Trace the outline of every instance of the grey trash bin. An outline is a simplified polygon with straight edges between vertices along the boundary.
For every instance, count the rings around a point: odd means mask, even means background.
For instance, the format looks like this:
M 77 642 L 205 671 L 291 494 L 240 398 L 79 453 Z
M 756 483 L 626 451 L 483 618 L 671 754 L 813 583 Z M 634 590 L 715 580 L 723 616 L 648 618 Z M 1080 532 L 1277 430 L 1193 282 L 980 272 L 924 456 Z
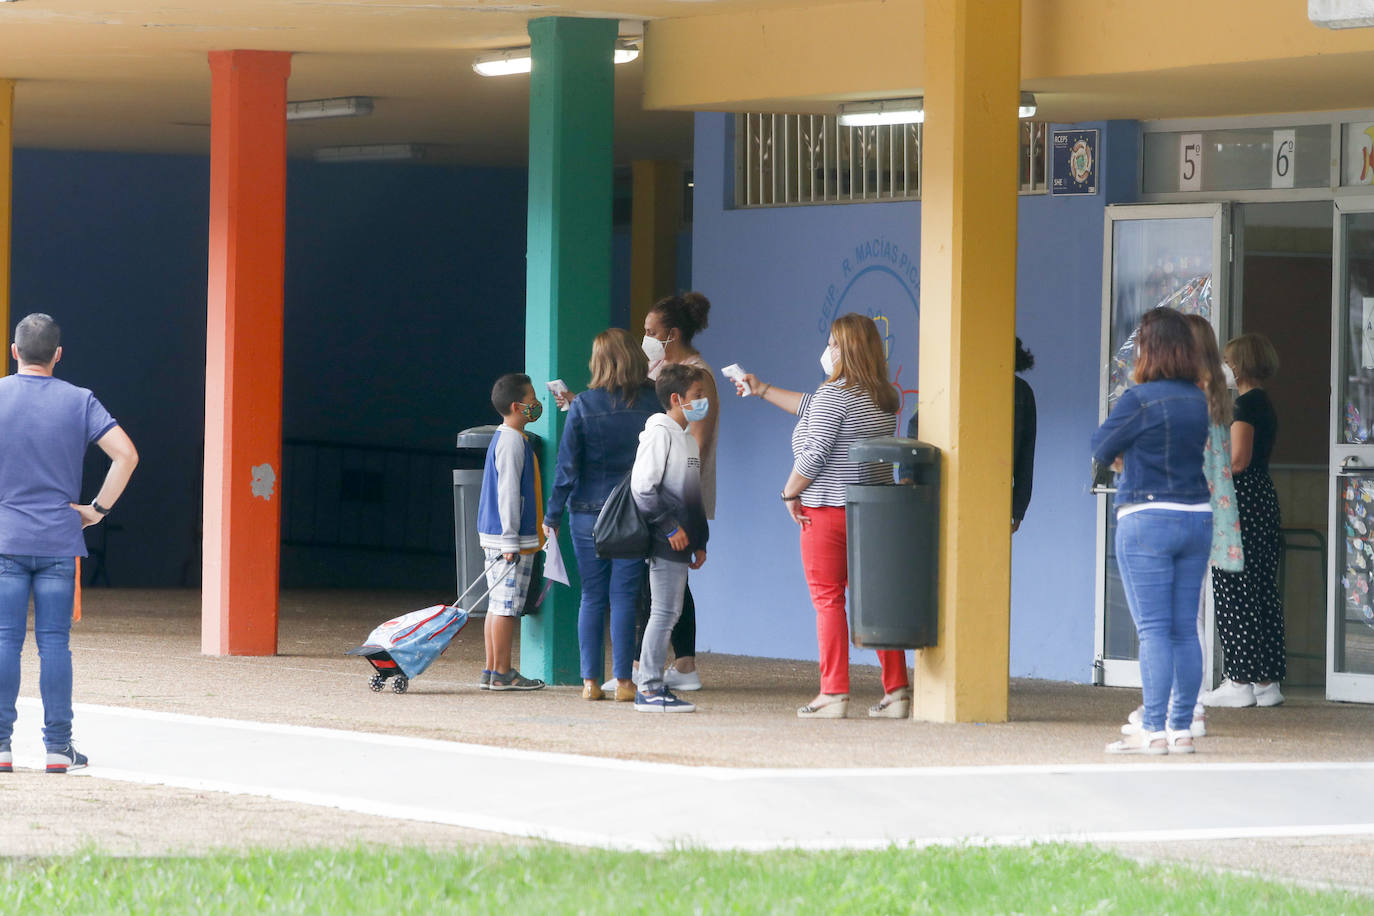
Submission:
M 874 649 L 922 649 L 936 644 L 938 612 L 939 494 L 940 452 L 935 446 L 912 439 L 882 436 L 852 444 L 849 457 L 861 462 L 880 462 L 900 467 L 903 476 L 911 475 L 912 483 L 847 486 L 846 508 L 851 638 L 855 646 Z

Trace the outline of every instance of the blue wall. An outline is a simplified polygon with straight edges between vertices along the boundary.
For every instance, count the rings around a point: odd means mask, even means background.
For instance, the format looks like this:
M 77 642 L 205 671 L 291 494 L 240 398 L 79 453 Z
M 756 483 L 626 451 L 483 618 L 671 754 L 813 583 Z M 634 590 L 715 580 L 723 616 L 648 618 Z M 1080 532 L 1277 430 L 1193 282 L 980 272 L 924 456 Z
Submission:
M 1135 126 L 1115 123 L 1088 125 L 1103 130 L 1105 192 L 1085 198 L 1022 197 L 1019 215 L 1018 332 L 1038 360 L 1027 378 L 1036 391 L 1039 413 L 1035 495 L 1020 533 L 1014 538 L 1011 664 L 1012 675 L 1083 681 L 1090 679 L 1093 647 L 1094 502 L 1086 493 L 1086 444 L 1096 424 L 1100 321 L 1103 214 L 1106 202 L 1128 198 L 1134 179 Z M 696 340 L 706 359 L 717 367 L 733 362 L 782 387 L 811 391 L 821 380 L 818 360 L 831 316 L 855 310 L 875 316 L 888 333 L 891 365 L 905 391 L 903 424 L 915 402 L 920 204 L 905 203 L 729 210 L 731 115 L 697 115 L 696 128 L 693 283 L 713 299 L 712 326 Z M 731 397 L 723 404 L 718 463 L 718 507 L 708 564 L 692 577 L 699 608 L 699 644 L 703 650 L 815 659 L 814 615 L 800 566 L 796 529 L 776 497 L 791 465 L 789 437 L 795 419 L 772 406 Z M 873 654 L 854 652 L 855 660 L 874 662 Z
M 435 449 L 451 449 L 456 430 L 492 420 L 488 397 L 493 377 L 523 365 L 526 178 L 524 170 L 456 169 L 402 165 L 320 165 L 293 162 L 289 170 L 285 319 L 284 436 Z M 132 436 L 143 456 L 140 468 L 111 522 L 123 528 L 109 533 L 110 575 L 115 585 L 176 585 L 189 567 L 197 578 L 196 542 L 199 524 L 204 384 L 208 161 L 204 158 L 19 150 L 15 158 L 13 316 L 48 310 L 63 324 L 66 355 L 58 374 L 94 390 Z M 283 554 L 283 583 L 451 588 L 453 576 L 450 558 L 414 559 L 289 550 Z

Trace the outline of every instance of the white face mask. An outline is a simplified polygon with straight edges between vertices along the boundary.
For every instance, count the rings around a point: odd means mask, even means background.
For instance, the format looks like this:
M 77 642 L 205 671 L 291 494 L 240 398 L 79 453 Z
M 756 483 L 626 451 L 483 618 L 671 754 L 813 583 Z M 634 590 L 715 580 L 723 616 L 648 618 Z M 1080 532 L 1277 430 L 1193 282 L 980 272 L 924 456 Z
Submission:
M 646 334 L 643 339 L 642 344 L 642 349 L 649 361 L 651 365 L 661 361 L 665 358 L 666 352 L 666 342 L 661 341 L 654 337 Z
M 1238 388 L 1238 384 L 1235 376 L 1230 366 L 1223 363 L 1223 372 L 1226 388 L 1234 390 Z
M 836 360 L 833 347 L 827 346 L 823 351 L 820 358 L 820 364 L 827 378 L 834 373 L 836 365 Z

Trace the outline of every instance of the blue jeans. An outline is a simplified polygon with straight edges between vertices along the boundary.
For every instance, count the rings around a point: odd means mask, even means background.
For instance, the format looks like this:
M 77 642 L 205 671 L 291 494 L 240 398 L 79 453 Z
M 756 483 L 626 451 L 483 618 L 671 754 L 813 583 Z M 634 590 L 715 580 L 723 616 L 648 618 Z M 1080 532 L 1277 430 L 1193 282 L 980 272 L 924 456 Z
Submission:
M 75 561 L 73 557 L 53 557 L 0 555 L 0 741 L 9 741 L 17 717 L 16 702 L 20 684 L 20 659 L 26 633 L 29 601 L 32 592 L 35 611 L 35 640 L 40 658 L 40 690 L 44 711 L 43 741 L 49 750 L 62 750 L 70 744 L 72 727 L 72 668 L 69 644 L 75 587 Z
M 1202 677 L 1202 656 L 1197 634 L 1198 605 L 1202 582 L 1209 559 L 1212 529 L 1210 512 L 1188 512 L 1169 510 L 1144 510 L 1126 516 L 1118 521 L 1115 541 L 1118 563 L 1130 609 L 1138 634 L 1144 711 L 1142 725 L 1149 731 L 1162 731 L 1167 726 L 1178 731 L 1190 728 Z
M 578 625 L 582 677 L 600 682 L 603 674 L 605 617 L 609 606 L 613 677 L 630 680 L 635 657 L 635 621 L 645 561 L 633 559 L 603 559 L 596 555 L 592 534 L 598 513 L 571 511 L 570 515 L 572 539 L 581 583 L 581 600 Z

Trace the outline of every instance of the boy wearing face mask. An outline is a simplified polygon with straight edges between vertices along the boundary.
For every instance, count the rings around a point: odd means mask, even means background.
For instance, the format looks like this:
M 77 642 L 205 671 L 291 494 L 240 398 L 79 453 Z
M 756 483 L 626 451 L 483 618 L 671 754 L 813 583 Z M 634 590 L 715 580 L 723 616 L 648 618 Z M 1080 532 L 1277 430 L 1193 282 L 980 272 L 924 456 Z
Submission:
M 702 371 L 689 365 L 673 364 L 664 366 L 656 382 L 656 393 L 666 412 L 650 417 L 641 436 L 631 476 L 631 490 L 636 503 L 650 526 L 651 544 L 649 560 L 650 618 L 645 631 L 637 677 L 636 712 L 694 712 L 695 706 L 675 696 L 665 683 L 663 673 L 672 629 L 681 613 L 689 569 L 698 569 L 705 563 L 709 531 L 701 491 L 701 455 L 695 438 L 687 432 L 690 423 L 703 421 L 709 414 L 710 404 L 704 393 L 706 379 Z
M 542 680 L 525 678 L 512 666 L 511 655 L 516 620 L 524 608 L 537 553 L 543 548 L 543 511 L 539 464 L 524 428 L 543 414 L 529 375 L 512 373 L 499 377 L 492 390 L 492 407 L 504 418 L 486 454 L 478 512 L 479 543 L 485 550 L 490 593 L 484 627 L 486 660 L 479 687 L 495 691 L 540 689 L 546 685 Z

